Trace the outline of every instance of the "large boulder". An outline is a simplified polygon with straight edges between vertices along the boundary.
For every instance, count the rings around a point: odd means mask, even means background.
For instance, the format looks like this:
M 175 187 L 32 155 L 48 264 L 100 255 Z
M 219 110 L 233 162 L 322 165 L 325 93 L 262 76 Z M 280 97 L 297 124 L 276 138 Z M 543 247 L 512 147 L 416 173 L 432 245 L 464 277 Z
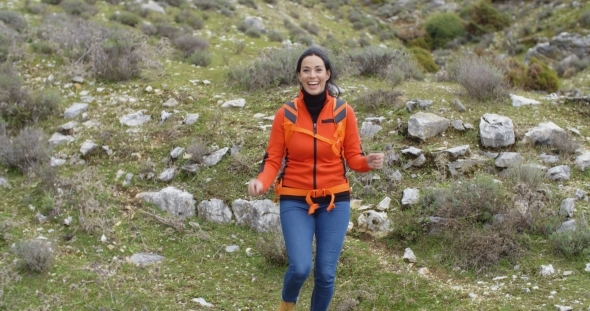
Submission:
M 511 119 L 507 117 L 494 114 L 486 114 L 481 117 L 479 129 L 480 139 L 482 146 L 495 148 L 504 147 L 512 145 L 515 141 L 514 126 Z
M 408 131 L 409 135 L 425 140 L 432 137 L 436 136 L 443 132 L 448 128 L 450 124 L 450 120 L 431 113 L 418 112 L 410 117 L 408 123 Z
M 168 187 L 156 192 L 145 192 L 137 194 L 136 197 L 142 199 L 147 202 L 152 203 L 162 210 L 166 211 L 170 214 L 183 217 L 193 217 L 195 214 L 195 201 L 192 194 L 173 187 Z
M 280 227 L 279 207 L 270 200 L 258 200 L 250 201 L 239 199 L 233 202 L 232 207 L 238 225 L 246 225 L 256 232 L 267 232 L 272 231 Z

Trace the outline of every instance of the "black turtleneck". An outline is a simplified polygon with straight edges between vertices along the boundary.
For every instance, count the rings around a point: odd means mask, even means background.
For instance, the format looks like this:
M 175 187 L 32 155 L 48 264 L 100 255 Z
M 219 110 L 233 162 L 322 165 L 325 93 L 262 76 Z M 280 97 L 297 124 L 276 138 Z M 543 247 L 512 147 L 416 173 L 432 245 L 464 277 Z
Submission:
M 326 90 L 317 95 L 311 95 L 306 92 L 305 89 L 302 89 L 303 96 L 303 100 L 306 107 L 312 118 L 313 123 L 317 123 L 319 115 L 325 104 L 326 98 Z

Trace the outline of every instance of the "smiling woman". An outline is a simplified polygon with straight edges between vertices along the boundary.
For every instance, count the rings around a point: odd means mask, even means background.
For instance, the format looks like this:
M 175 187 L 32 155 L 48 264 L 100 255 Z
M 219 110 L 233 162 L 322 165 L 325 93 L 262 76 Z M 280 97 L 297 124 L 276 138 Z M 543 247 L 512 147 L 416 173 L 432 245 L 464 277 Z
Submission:
M 322 50 L 314 46 L 304 51 L 297 62 L 296 73 L 301 86 L 299 96 L 279 109 L 275 116 L 268 145 L 258 177 L 249 182 L 248 191 L 251 196 L 261 195 L 270 187 L 281 169 L 279 180 L 275 185 L 275 193 L 280 199 L 280 221 L 288 257 L 289 265 L 284 277 L 282 300 L 277 311 L 293 311 L 301 289 L 310 274 L 312 266 L 312 245 L 315 236 L 316 249 L 314 286 L 311 301 L 311 310 L 324 311 L 328 309 L 334 293 L 336 269 L 350 218 L 350 187 L 346 174 L 346 166 L 356 171 L 363 172 L 381 168 L 383 161 L 383 153 L 364 155 L 362 151 L 354 111 L 345 101 L 338 99 L 339 91 L 332 81 L 333 69 L 329 60 Z

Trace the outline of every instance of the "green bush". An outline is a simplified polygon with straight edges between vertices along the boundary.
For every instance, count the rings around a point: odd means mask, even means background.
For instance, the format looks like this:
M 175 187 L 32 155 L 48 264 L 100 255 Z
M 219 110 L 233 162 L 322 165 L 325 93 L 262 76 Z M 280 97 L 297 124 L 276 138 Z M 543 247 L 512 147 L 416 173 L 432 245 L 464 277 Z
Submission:
M 586 222 L 583 220 L 577 222 L 577 226 L 575 230 L 570 232 L 555 232 L 549 236 L 549 240 L 554 251 L 568 258 L 582 257 L 586 257 L 590 255 L 590 228 Z
M 414 47 L 420 48 L 425 50 L 430 51 L 433 49 L 432 44 L 432 38 L 428 35 L 424 35 L 426 36 L 421 36 L 414 39 L 408 40 L 406 43 L 407 46 L 411 48 Z
M 15 12 L 11 11 L 2 11 L 4 10 L 0 11 L 0 21 L 2 22 L 11 28 L 19 32 L 21 32 L 25 30 L 27 26 L 27 24 L 24 18 L 19 14 Z
M 476 35 L 480 35 L 499 31 L 510 25 L 510 21 L 509 17 L 500 13 L 492 4 L 489 0 L 481 0 L 478 2 L 468 7 L 462 14 L 467 22 L 466 28 L 469 33 Z
M 439 68 L 434 59 L 431 53 L 427 50 L 417 47 L 415 47 L 410 49 L 410 53 L 414 56 L 417 61 L 422 67 L 426 72 L 438 72 Z
M 261 32 L 258 28 L 254 27 L 249 27 L 245 32 L 246 35 L 253 38 L 259 38 L 261 36 Z
M 211 64 L 212 60 L 212 58 L 210 52 L 197 50 L 187 58 L 188 62 L 197 66 L 206 67 Z
M 230 84 L 242 87 L 249 90 L 255 90 L 266 89 L 278 86 L 288 86 L 297 85 L 298 81 L 295 72 L 295 64 L 303 51 L 303 47 L 286 49 L 272 49 L 262 54 L 259 58 L 252 62 L 248 66 L 244 67 L 233 68 L 229 73 L 227 77 Z M 271 72 L 274 74 L 267 74 Z
M 556 71 L 548 66 L 547 64 L 543 63 L 538 59 L 533 56 L 530 60 L 524 79 L 524 88 L 527 90 L 544 91 L 550 93 L 557 92 L 559 88 L 559 79 Z
M 230 1 L 224 0 L 193 0 L 193 4 L 197 7 L 202 10 L 219 10 L 223 15 L 228 16 L 232 16 L 234 10 L 235 12 L 235 8 Z
M 27 128 L 23 128 L 16 137 L 11 138 L 5 135 L 0 135 L 0 142 L 3 147 L 0 150 L 0 164 L 12 169 L 17 169 L 23 174 L 27 174 L 33 169 L 42 165 L 50 160 L 51 151 L 45 139 L 45 136 L 42 130 Z
M 30 240 L 26 242 L 22 242 L 15 245 L 14 251 L 19 259 L 19 266 L 23 269 L 33 272 L 42 272 L 46 271 L 51 267 L 53 259 L 53 254 L 51 248 L 46 242 L 38 240 Z
M 58 5 L 63 1 L 61 0 L 41 0 L 42 4 L 43 3 L 54 5 Z
M 181 35 L 182 31 L 178 28 L 174 26 L 166 24 L 167 23 L 159 23 L 156 25 L 157 31 L 157 35 L 160 37 L 165 37 L 170 39 L 173 40 L 177 37 Z
M 142 20 L 141 17 L 133 13 L 129 12 L 121 12 L 113 14 L 109 17 L 109 20 L 115 21 L 124 25 L 134 27 L 139 24 Z
M 427 19 L 424 26 L 427 32 L 433 40 L 433 48 L 445 48 L 447 44 L 454 39 L 465 35 L 465 31 L 462 19 L 455 14 L 450 12 L 444 12 L 435 14 Z
M 504 71 L 494 63 L 490 57 L 482 57 L 474 55 L 469 55 L 459 59 L 456 75 L 456 81 L 464 87 L 471 96 L 480 101 L 484 101 L 491 100 L 505 96 L 507 92 L 504 83 Z
M 45 13 L 46 11 L 46 5 L 41 3 L 37 3 L 30 0 L 26 0 L 25 2 L 25 6 L 26 12 L 30 13 L 35 15 Z

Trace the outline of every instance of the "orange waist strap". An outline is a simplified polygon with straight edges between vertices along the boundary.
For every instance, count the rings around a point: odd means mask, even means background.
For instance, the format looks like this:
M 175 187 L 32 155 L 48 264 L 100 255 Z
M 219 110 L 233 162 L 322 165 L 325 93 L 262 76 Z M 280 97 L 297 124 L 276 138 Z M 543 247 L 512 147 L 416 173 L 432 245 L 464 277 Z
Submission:
M 328 211 L 332 210 L 335 206 L 334 201 L 336 195 L 333 194 L 348 191 L 350 191 L 350 186 L 348 182 L 343 184 L 323 189 L 316 189 L 312 190 L 306 189 L 301 189 L 285 187 L 282 187 L 282 181 L 277 181 L 275 188 L 275 203 L 280 195 L 305 196 L 306 200 L 310 207 L 308 214 L 312 215 L 319 206 L 319 204 L 313 202 L 312 198 L 324 197 L 330 195 L 331 199 L 329 205 L 327 209 Z

